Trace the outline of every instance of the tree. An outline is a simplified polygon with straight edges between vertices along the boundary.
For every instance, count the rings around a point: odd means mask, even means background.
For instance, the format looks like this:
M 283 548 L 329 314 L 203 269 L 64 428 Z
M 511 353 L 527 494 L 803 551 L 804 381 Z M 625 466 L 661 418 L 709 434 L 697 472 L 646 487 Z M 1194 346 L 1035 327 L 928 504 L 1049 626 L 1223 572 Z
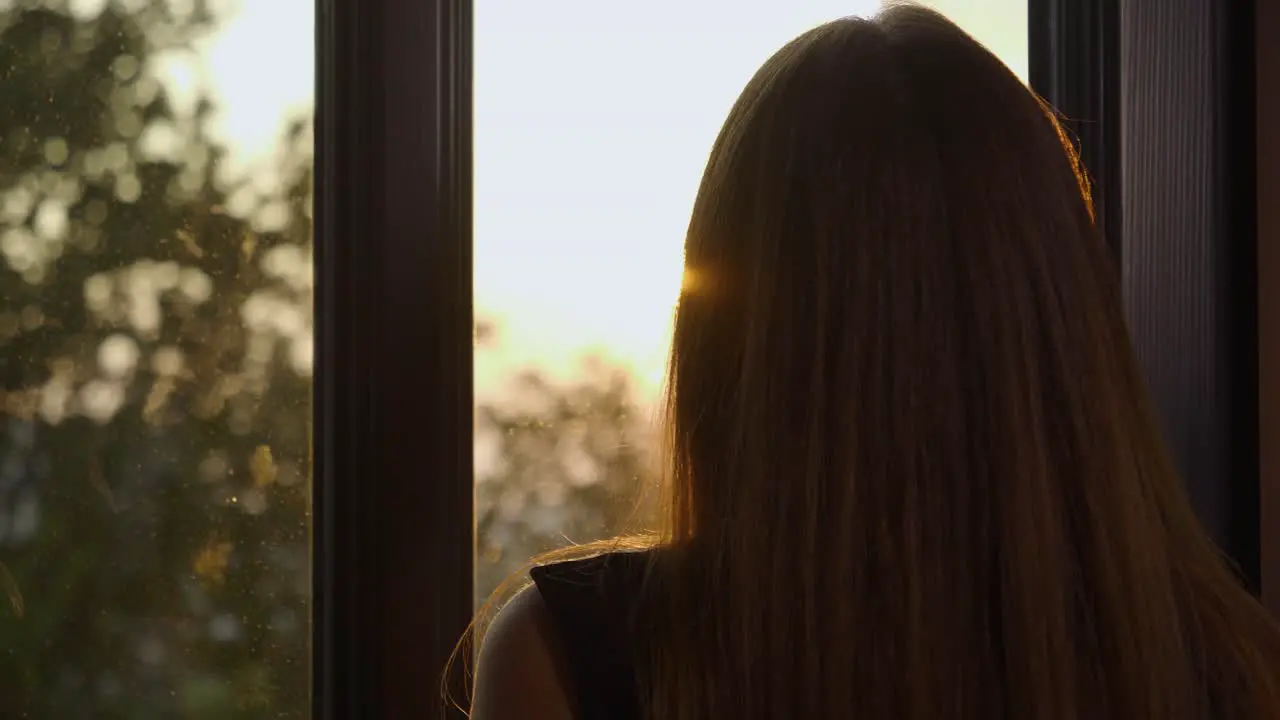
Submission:
M 651 487 L 652 429 L 649 418 L 638 410 L 631 379 L 626 372 L 599 359 L 588 359 L 572 384 L 558 386 L 532 370 L 517 377 L 504 402 L 481 404 L 477 409 L 477 603 L 483 603 L 500 584 L 536 554 L 574 543 L 585 543 L 647 528 L 653 522 L 653 497 L 643 491 Z
M 94 17 L 76 16 L 66 4 L 23 2 L 0 12 L 0 353 L 5 432 L 0 440 L 0 561 L 10 605 L 0 616 L 0 705 L 5 716 L 49 718 L 308 717 L 308 451 L 310 327 L 310 153 L 305 122 L 296 124 L 283 145 L 279 189 L 261 193 L 246 181 L 224 182 L 217 172 L 225 152 L 206 136 L 207 101 L 189 118 L 175 113 L 162 86 L 146 71 L 156 53 L 186 45 L 211 29 L 213 18 L 200 4 L 150 2 L 112 3 Z

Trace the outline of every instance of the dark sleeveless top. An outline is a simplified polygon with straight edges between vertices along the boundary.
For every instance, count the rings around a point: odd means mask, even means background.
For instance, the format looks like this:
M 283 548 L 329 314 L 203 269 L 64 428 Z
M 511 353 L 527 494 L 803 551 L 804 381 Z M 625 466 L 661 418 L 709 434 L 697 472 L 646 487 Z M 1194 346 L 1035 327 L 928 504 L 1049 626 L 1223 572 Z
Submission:
M 578 706 L 577 720 L 641 720 L 628 628 L 631 609 L 644 573 L 646 554 L 641 552 L 621 552 L 532 568 L 530 574 L 557 628 Z

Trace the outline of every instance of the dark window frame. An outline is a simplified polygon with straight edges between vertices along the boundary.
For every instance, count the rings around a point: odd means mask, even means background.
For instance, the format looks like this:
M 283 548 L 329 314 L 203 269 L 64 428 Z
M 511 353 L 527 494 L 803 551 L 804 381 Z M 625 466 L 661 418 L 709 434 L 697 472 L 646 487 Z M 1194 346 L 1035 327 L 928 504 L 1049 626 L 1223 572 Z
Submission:
M 1095 209 L 1105 237 L 1118 255 L 1120 251 L 1122 208 L 1120 193 L 1120 111 L 1119 0 L 1028 0 L 1029 84 L 1060 113 L 1064 126 L 1074 137 L 1083 163 L 1092 181 Z
M 403 2 L 396 0 L 318 0 L 316 174 L 317 355 L 315 385 L 313 716 L 328 719 L 461 717 L 445 709 L 439 690 L 441 672 L 472 611 L 473 539 L 471 177 L 471 1 Z

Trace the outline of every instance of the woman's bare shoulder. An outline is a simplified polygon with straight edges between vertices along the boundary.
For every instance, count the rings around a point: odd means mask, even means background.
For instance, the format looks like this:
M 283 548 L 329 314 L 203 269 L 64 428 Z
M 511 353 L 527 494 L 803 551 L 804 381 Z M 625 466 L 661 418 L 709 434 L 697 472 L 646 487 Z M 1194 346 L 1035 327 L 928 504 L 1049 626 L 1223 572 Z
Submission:
M 498 613 L 485 635 L 477 664 L 471 720 L 572 720 L 575 716 L 573 695 L 568 680 L 567 667 L 550 612 L 537 588 L 532 584 L 515 595 Z

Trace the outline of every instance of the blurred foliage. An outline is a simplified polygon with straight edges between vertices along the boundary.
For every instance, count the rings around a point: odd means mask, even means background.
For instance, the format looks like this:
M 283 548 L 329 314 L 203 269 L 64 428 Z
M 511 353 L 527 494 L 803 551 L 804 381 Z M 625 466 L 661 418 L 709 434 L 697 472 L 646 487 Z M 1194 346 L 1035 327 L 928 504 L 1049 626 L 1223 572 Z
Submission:
M 307 718 L 309 711 L 310 395 L 312 346 L 311 147 L 310 118 L 293 123 L 281 141 L 272 182 L 223 176 L 225 150 L 207 134 L 211 103 L 179 111 L 153 69 L 164 53 L 183 52 L 214 29 L 215 18 L 200 0 L 0 0 L 0 719 Z M 537 550 L 612 534 L 629 516 L 648 430 L 636 417 L 626 376 L 595 363 L 576 384 L 561 388 L 533 375 L 519 377 L 508 400 L 479 407 L 478 444 L 493 456 L 478 478 L 479 534 L 478 592 L 484 594 Z M 476 332 L 481 346 L 495 331 L 487 324 Z
M 646 529 L 653 519 L 653 497 L 643 491 L 649 488 L 651 424 L 637 409 L 631 380 L 627 373 L 595 359 L 585 362 L 576 381 L 566 386 L 553 384 L 534 372 L 518 376 L 501 404 L 481 404 L 477 409 L 477 528 L 476 599 L 482 604 L 500 583 L 536 554 L 565 545 L 609 538 L 619 533 Z
M 0 610 L 0 718 L 309 718 L 309 435 L 311 328 L 310 138 L 307 122 L 296 122 L 281 145 L 276 186 L 271 191 L 217 174 L 225 151 L 207 137 L 208 102 L 180 114 L 152 70 L 154 58 L 185 47 L 212 29 L 212 18 L 199 3 L 131 1 L 103 3 L 9 2 L 0 13 L 0 477 L 0 590 L 10 599 Z

